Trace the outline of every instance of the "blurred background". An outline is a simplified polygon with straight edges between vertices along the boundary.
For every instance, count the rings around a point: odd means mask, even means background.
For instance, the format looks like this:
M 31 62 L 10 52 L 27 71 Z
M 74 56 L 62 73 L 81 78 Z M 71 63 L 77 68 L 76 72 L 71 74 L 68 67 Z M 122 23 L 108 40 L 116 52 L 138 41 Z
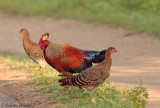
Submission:
M 141 79 L 144 86 L 148 88 L 150 95 L 150 99 L 154 104 L 159 105 L 160 97 L 156 94 L 160 94 L 160 78 L 160 52 L 159 48 L 160 44 L 160 1 L 158 0 L 13 0 L 0 0 L 0 52 L 11 52 L 17 54 L 25 54 L 22 44 L 22 38 L 24 37 L 19 34 L 20 29 L 24 28 L 28 29 L 31 35 L 31 39 L 37 43 L 41 37 L 43 33 L 49 32 L 50 34 L 49 40 L 56 43 L 63 43 L 72 42 L 72 46 L 73 45 L 79 48 L 90 50 L 101 50 L 106 49 L 111 46 L 116 47 L 119 52 L 113 56 L 113 63 L 112 74 L 110 80 L 121 85 L 130 88 L 139 85 Z
M 132 0 L 84 0 L 47 0 L 43 1 L 35 0 L 34 1 L 28 0 L 15 0 L 13 3 L 12 0 L 0 0 L 0 8 L 1 12 L 0 17 L 1 29 L 0 36 L 2 37 L 0 41 L 0 48 L 5 51 L 15 52 L 20 53 L 24 53 L 22 46 L 22 37 L 19 33 L 20 28 L 25 28 L 29 30 L 31 34 L 31 39 L 38 42 L 42 34 L 48 31 L 51 35 L 50 39 L 54 41 L 59 43 L 72 42 L 76 46 L 85 49 L 98 50 L 105 49 L 109 46 L 123 46 L 123 50 L 126 50 L 125 46 L 130 47 L 125 53 L 133 56 L 137 53 L 142 54 L 148 53 L 149 55 L 148 49 L 152 43 L 160 38 L 152 37 L 149 42 L 144 40 L 149 37 L 142 38 L 144 34 L 154 35 L 158 37 L 160 36 L 159 27 L 159 13 L 160 15 L 159 7 L 160 1 Z M 138 48 L 134 48 L 134 43 L 138 44 L 137 40 L 139 43 Z M 129 39 L 132 35 L 138 40 Z M 158 48 L 158 45 L 154 44 L 156 48 Z M 145 47 L 142 51 L 140 47 Z M 121 27 L 126 28 L 126 29 L 119 28 Z M 129 51 L 134 49 L 136 51 Z M 157 52 L 153 55 L 156 56 Z M 11 14 L 5 14 L 9 12 Z M 139 35 L 139 38 L 135 37 Z M 156 40 L 151 39 L 156 38 Z M 119 48 L 122 50 L 122 47 Z
M 152 0 L 104 0 L 67 0 L 69 1 L 63 0 L 33 0 L 35 1 L 27 0 L 16 0 L 13 2 L 10 0 L 0 0 L 0 5 L 1 9 L 5 12 L 9 12 L 22 15 L 29 16 L 38 15 L 43 16 L 47 16 L 55 18 L 76 19 L 81 19 L 86 21 L 99 22 L 104 24 L 108 24 L 117 26 L 121 26 L 134 29 L 134 30 L 143 31 L 157 35 L 159 35 L 160 33 L 158 27 L 159 29 L 159 22 L 160 8 L 159 10 L 160 1 L 156 0 L 152 1 Z

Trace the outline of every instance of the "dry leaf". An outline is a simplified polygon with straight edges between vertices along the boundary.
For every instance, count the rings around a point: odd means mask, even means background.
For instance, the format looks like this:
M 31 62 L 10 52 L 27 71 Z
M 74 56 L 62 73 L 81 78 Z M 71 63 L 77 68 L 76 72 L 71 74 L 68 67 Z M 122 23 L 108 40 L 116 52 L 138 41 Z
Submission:
M 96 102 L 95 97 L 94 99 L 93 96 L 91 101 L 96 104 Z

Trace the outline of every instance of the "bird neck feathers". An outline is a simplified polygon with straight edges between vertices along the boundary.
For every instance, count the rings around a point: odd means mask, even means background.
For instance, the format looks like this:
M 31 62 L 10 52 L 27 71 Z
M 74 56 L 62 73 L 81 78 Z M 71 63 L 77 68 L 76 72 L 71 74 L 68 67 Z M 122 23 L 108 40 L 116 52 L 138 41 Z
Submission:
M 105 64 L 105 66 L 106 64 L 108 69 L 106 70 L 110 70 L 112 64 L 112 60 L 111 53 L 106 53 L 105 60 L 104 59 Z
M 42 39 L 42 41 L 40 40 L 39 44 L 41 45 L 41 49 L 44 50 L 48 47 L 49 43 L 49 41 L 47 40 L 43 41 Z
M 29 41 L 30 39 L 30 34 L 28 33 L 26 33 L 23 38 L 24 41 Z
M 107 62 L 112 60 L 111 55 L 111 53 L 107 53 L 106 51 L 105 60 Z
M 23 40 L 23 44 L 26 45 L 29 43 L 32 43 L 30 39 L 30 34 L 28 33 L 24 35 Z

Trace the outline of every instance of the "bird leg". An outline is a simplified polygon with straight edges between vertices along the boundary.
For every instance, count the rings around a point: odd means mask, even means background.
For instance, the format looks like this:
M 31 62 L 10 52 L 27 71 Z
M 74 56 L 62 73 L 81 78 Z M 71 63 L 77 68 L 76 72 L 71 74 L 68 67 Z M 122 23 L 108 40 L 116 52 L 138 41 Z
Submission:
M 64 89 L 61 90 L 61 92 L 64 92 L 66 90 L 67 86 L 65 86 Z
M 82 87 L 80 87 L 84 90 L 86 90 L 86 88 Z
M 65 86 L 65 88 L 60 91 L 62 92 L 66 91 L 66 89 L 68 86 Z M 70 85 L 68 89 L 68 92 L 70 92 L 72 85 L 71 87 Z
M 96 105 L 96 101 L 94 97 L 92 97 L 91 102 L 95 103 Z M 82 87 L 80 87 L 84 90 L 88 90 L 86 88 Z M 93 88 L 96 89 L 96 88 L 97 87 Z M 93 89 L 92 88 L 92 90 L 93 90 Z
M 97 87 L 93 87 L 95 88 L 92 88 L 91 92 L 94 92 L 95 91 Z
M 72 87 L 72 86 L 73 85 L 69 86 L 68 91 L 69 93 L 70 91 Z
M 43 75 L 45 75 L 45 67 L 42 68 Z
M 43 75 L 45 75 L 45 67 L 41 68 L 43 67 L 38 67 L 36 68 L 32 68 L 31 71 L 35 71 L 39 69 L 42 69 Z

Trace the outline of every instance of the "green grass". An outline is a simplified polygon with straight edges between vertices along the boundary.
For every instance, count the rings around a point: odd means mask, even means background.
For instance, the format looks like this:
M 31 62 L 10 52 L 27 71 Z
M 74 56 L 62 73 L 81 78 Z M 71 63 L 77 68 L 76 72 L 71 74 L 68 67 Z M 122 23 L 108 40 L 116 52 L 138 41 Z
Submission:
M 149 33 L 150 34 L 159 35 L 160 37 L 160 29 L 159 31 L 160 25 L 160 9 L 159 4 L 160 6 L 160 1 L 158 0 L 13 0 L 4 0 L 0 0 L 0 8 L 4 10 L 6 12 L 18 13 L 19 14 L 32 16 L 33 15 L 37 15 L 48 16 L 56 18 L 83 19 L 81 20 L 99 22 L 104 24 L 108 24 L 112 25 L 125 27 L 131 29 L 133 29 L 137 31 L 144 31 Z
M 49 95 L 48 100 L 48 102 L 54 103 L 53 107 L 58 104 L 61 105 L 58 107 L 73 108 L 81 107 L 84 108 L 134 108 L 145 108 L 147 102 L 148 94 L 148 93 L 145 87 L 139 86 L 129 90 L 121 89 L 120 89 L 115 85 L 114 85 L 108 80 L 104 83 L 93 93 L 91 91 L 87 90 L 80 89 L 76 87 L 72 87 L 71 91 L 69 92 L 67 91 L 61 92 L 64 88 L 59 85 L 58 79 L 60 79 L 60 77 L 58 77 L 58 72 L 50 67 L 51 66 L 47 66 L 46 70 L 46 74 L 47 75 L 43 76 L 41 71 L 37 70 L 34 75 L 30 78 L 28 80 L 28 84 L 32 86 L 39 86 L 40 88 L 41 89 L 34 91 L 37 92 L 43 92 Z M 36 67 L 38 66 L 27 57 L 23 56 L 19 56 L 14 54 L 4 53 L 0 52 L 0 58 L 1 62 L 3 62 L 14 68 L 20 69 L 23 72 L 28 72 L 31 68 Z M 92 97 L 96 100 L 96 104 L 91 101 Z

